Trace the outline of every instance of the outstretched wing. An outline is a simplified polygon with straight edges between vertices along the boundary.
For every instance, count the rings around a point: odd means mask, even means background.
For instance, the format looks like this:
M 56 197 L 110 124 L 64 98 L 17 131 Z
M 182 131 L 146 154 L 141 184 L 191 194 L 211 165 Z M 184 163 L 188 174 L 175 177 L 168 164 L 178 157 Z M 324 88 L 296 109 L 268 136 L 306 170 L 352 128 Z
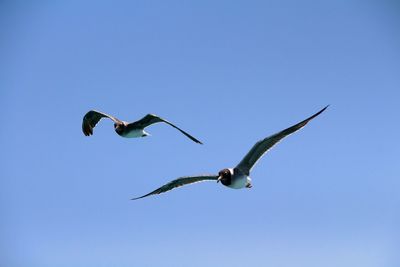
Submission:
M 310 117 L 293 126 L 286 129 L 270 136 L 257 142 L 251 149 L 237 166 L 237 168 L 241 169 L 245 174 L 249 175 L 251 169 L 256 163 L 265 153 L 282 139 L 287 136 L 297 131 L 306 125 L 310 121 L 316 117 L 324 111 L 329 105 Z
M 176 188 L 179 187 L 190 184 L 209 180 L 217 180 L 219 176 L 215 175 L 204 175 L 200 176 L 194 176 L 182 177 L 174 180 L 151 192 L 147 194 L 140 197 L 134 198 L 131 200 L 136 200 L 142 198 L 152 195 L 161 194 Z
M 202 144 L 202 142 L 197 139 L 181 129 L 170 122 L 160 117 L 153 114 L 149 114 L 147 115 L 141 119 L 135 122 L 131 123 L 127 125 L 128 130 L 131 128 L 138 128 L 136 127 L 144 128 L 152 124 L 160 122 L 163 122 L 173 127 L 178 130 L 183 134 L 189 138 L 193 141 L 197 143 Z
M 93 134 L 93 129 L 96 125 L 102 118 L 106 117 L 114 121 L 116 123 L 121 121 L 110 115 L 100 112 L 93 110 L 91 110 L 84 115 L 82 123 L 82 130 L 85 136 L 89 136 Z

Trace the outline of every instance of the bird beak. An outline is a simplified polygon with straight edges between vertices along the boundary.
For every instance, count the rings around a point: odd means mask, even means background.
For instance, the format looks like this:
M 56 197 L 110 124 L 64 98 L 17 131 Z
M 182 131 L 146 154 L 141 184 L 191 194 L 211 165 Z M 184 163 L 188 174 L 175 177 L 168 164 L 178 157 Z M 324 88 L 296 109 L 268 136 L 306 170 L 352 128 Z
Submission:
M 220 175 L 217 180 L 217 183 L 219 183 L 222 178 Z

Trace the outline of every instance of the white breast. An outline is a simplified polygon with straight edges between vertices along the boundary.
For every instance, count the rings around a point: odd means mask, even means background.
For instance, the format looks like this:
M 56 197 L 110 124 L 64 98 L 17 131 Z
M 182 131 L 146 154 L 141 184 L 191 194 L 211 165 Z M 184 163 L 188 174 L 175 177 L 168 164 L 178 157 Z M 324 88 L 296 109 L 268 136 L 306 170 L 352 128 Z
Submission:
M 248 182 L 248 177 L 246 175 L 242 174 L 234 174 L 232 178 L 231 183 L 228 187 L 235 189 L 238 189 L 245 188 Z
M 141 137 L 145 134 L 144 131 L 145 130 L 140 130 L 134 129 L 136 130 L 133 130 L 127 133 L 125 133 L 121 136 L 128 138 L 134 138 Z

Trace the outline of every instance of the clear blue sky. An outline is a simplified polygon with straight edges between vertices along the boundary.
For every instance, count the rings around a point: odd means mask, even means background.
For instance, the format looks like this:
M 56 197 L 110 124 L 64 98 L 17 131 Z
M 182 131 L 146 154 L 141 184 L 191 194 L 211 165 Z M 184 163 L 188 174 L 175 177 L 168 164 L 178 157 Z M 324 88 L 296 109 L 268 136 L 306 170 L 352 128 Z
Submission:
M 0 264 L 7 267 L 212 266 L 325 266 L 391 267 L 400 265 L 400 145 L 399 141 L 400 87 L 400 6 L 393 1 L 288 1 L 83 1 L 1 1 L 0 6 L 0 141 L 1 145 L 0 214 Z M 281 142 L 259 162 L 252 173 L 253 188 L 249 190 L 233 190 L 211 182 L 193 185 L 161 195 L 133 202 L 128 199 L 144 194 L 179 176 L 218 172 L 222 168 L 235 166 L 256 141 L 304 119 L 328 104 L 332 105 L 328 110 L 300 131 Z M 159 124 L 147 129 L 153 136 L 140 139 L 123 139 L 114 134 L 111 121 L 102 121 L 91 138 L 82 135 L 81 119 L 89 109 L 98 109 L 129 121 L 138 119 L 148 113 L 155 113 L 177 124 L 204 142 L 203 146 L 195 144 L 170 127 Z

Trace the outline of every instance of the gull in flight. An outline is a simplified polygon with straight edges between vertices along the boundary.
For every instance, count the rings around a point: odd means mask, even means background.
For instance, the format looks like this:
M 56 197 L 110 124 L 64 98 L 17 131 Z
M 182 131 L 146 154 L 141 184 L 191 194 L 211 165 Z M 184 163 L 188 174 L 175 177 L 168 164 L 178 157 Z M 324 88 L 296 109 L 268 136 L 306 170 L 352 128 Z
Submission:
M 218 175 L 204 175 L 180 177 L 145 195 L 131 199 L 134 200 L 153 195 L 164 193 L 181 186 L 204 181 L 213 181 L 220 182 L 225 186 L 235 189 L 248 188 L 252 187 L 250 175 L 251 170 L 260 158 L 276 144 L 285 137 L 297 131 L 306 125 L 310 121 L 319 115 L 328 108 L 328 105 L 318 112 L 306 119 L 288 128 L 259 141 L 254 145 L 236 167 L 232 168 L 226 168 L 218 172 Z
M 82 130 L 85 136 L 89 136 L 93 134 L 93 130 L 97 123 L 103 118 L 107 118 L 111 119 L 114 123 L 114 128 L 116 133 L 122 137 L 131 138 L 144 137 L 150 135 L 145 130 L 145 128 L 153 124 L 161 122 L 165 123 L 169 125 L 178 130 L 193 141 L 197 143 L 202 144 L 202 142 L 197 139 L 168 121 L 162 118 L 152 114 L 148 114 L 141 119 L 137 121 L 129 123 L 118 119 L 112 116 L 95 110 L 91 110 L 84 115 L 82 123 Z

